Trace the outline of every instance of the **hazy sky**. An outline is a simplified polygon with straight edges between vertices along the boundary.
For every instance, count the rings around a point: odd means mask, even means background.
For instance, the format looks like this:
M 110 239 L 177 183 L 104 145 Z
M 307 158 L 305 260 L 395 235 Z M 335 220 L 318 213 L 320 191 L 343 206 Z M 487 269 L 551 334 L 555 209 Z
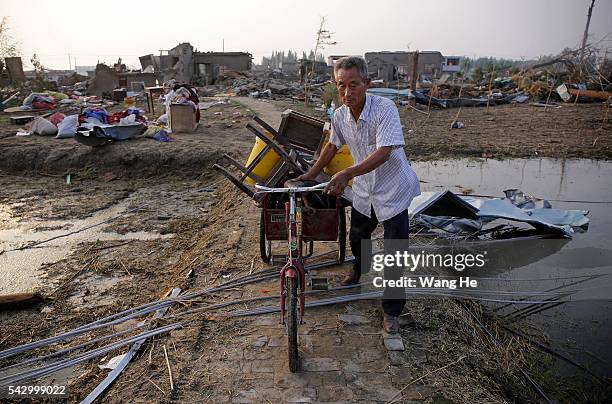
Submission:
M 68 53 L 80 65 L 94 65 L 98 60 L 111 63 L 121 56 L 126 63 L 139 67 L 138 56 L 169 49 L 181 42 L 189 42 L 200 51 L 220 51 L 225 38 L 225 51 L 247 51 L 253 54 L 256 64 L 273 50 L 295 50 L 299 52 L 314 48 L 315 36 L 321 16 L 327 17 L 326 28 L 334 33 L 333 38 L 339 44 L 325 48 L 324 54 L 362 54 L 367 51 L 386 50 L 438 50 L 446 55 L 489 56 L 512 58 L 530 58 L 545 54 L 557 53 L 565 47 L 575 47 L 580 44 L 586 20 L 586 12 L 591 0 L 493 0 L 317 1 L 206 1 L 108 0 L 101 2 L 65 0 L 61 1 L 0 0 L 0 16 L 9 16 L 13 35 L 20 43 L 25 63 L 35 52 L 46 67 L 68 69 Z M 590 40 L 607 39 L 601 44 L 612 48 L 612 0 L 596 0 L 590 30 Z

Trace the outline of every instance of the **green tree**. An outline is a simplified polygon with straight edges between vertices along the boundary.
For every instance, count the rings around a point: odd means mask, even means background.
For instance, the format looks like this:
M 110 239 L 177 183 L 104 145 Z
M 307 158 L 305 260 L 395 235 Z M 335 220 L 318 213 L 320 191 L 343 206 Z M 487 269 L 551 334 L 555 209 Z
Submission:
M 35 76 L 36 74 L 36 79 L 41 82 L 45 80 L 45 71 L 47 70 L 43 65 L 38 59 L 35 53 L 33 55 L 30 60 L 31 63 L 34 68 Z

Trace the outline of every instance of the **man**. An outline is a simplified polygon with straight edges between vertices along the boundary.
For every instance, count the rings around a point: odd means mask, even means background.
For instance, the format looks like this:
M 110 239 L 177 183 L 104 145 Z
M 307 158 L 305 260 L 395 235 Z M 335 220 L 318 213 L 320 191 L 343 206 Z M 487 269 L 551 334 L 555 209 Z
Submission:
M 346 57 L 337 61 L 334 69 L 337 88 L 344 105 L 336 110 L 332 120 L 330 141 L 323 150 L 320 157 L 310 170 L 298 179 L 313 180 L 332 159 L 342 145 L 347 144 L 355 161 L 354 165 L 334 175 L 326 188 L 327 192 L 338 197 L 352 178 L 353 201 L 351 217 L 350 244 L 355 259 L 352 272 L 343 280 L 342 285 L 358 284 L 361 274 L 361 240 L 368 240 L 379 222 L 383 223 L 385 239 L 409 239 L 409 221 L 407 209 L 414 197 L 420 194 L 419 182 L 407 159 L 403 146 L 405 144 L 398 111 L 392 100 L 365 93 L 370 84 L 365 60 L 359 57 Z M 382 304 L 384 313 L 383 328 L 387 333 L 397 333 L 399 329 L 399 318 L 405 303 L 405 298 L 389 298 L 386 289 Z

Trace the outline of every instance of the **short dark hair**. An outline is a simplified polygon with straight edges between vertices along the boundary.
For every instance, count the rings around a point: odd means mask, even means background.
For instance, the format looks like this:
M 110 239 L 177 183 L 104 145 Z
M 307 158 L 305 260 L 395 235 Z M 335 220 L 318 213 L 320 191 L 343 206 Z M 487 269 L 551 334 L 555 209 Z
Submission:
M 369 79 L 369 78 L 366 60 L 361 57 L 355 56 L 349 56 L 347 57 L 343 57 L 336 61 L 334 68 L 334 74 L 336 74 L 338 70 L 342 68 L 345 69 L 349 69 L 355 67 L 358 71 L 362 79 L 365 80 Z

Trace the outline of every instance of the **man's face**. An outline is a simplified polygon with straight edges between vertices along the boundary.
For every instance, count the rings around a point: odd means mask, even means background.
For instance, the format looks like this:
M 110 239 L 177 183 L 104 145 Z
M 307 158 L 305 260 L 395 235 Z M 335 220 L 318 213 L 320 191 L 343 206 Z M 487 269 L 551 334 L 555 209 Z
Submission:
M 340 97 L 344 104 L 350 107 L 356 107 L 360 105 L 364 102 L 367 88 L 369 87 L 369 80 L 362 79 L 356 66 L 348 69 L 344 68 L 338 69 L 336 73 L 336 84 Z

